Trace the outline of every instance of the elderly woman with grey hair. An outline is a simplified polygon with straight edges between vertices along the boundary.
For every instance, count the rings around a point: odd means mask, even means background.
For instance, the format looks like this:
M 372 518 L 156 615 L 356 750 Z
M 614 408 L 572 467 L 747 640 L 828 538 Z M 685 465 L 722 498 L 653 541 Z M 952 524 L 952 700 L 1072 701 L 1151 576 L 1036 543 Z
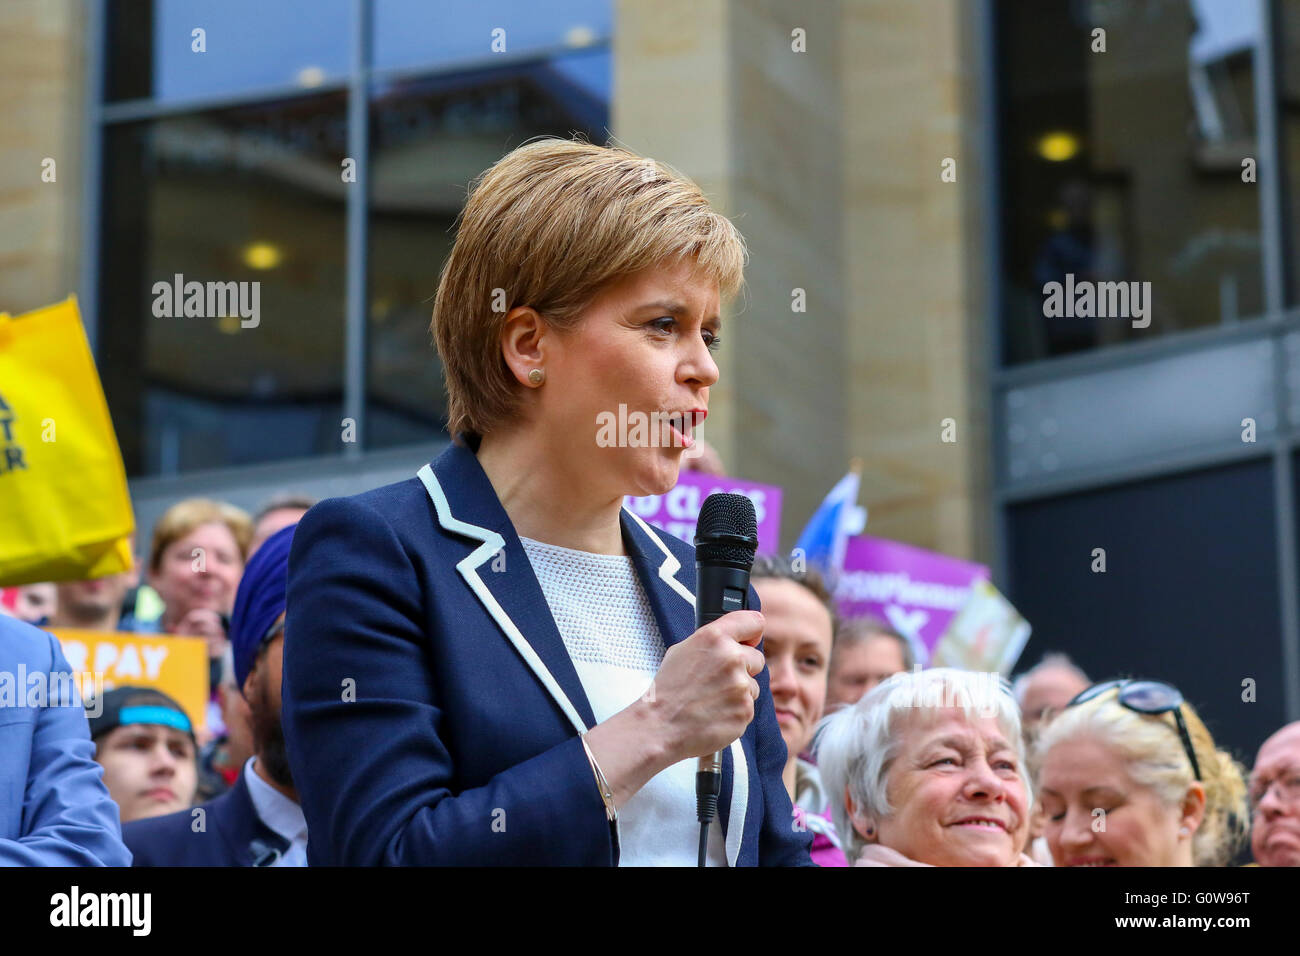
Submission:
M 1025 767 L 1018 709 L 1006 682 L 997 675 L 937 668 L 897 674 L 875 687 L 858 702 L 824 719 L 814 743 L 819 772 L 830 795 L 836 827 L 849 860 L 859 866 L 1037 866 L 1021 852 L 1027 837 L 1031 802 L 1030 785 Z

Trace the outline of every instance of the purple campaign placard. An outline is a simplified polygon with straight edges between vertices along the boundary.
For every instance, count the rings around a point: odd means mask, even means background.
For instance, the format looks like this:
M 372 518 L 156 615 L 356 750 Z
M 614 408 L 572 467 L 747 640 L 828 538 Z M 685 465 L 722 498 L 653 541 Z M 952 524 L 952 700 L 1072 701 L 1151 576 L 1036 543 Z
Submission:
M 700 510 L 706 497 L 716 492 L 744 494 L 754 502 L 758 528 L 758 554 L 774 554 L 778 551 L 782 494 L 780 487 L 734 478 L 683 470 L 676 486 L 665 495 L 625 498 L 625 507 L 648 523 L 691 544 L 693 540 Z
M 883 619 L 909 638 L 924 651 L 920 664 L 925 665 L 953 616 L 966 604 L 974 582 L 990 578 L 988 567 L 898 542 L 862 535 L 849 539 L 844 568 L 837 583 L 835 596 L 840 613 L 847 618 L 869 614 Z

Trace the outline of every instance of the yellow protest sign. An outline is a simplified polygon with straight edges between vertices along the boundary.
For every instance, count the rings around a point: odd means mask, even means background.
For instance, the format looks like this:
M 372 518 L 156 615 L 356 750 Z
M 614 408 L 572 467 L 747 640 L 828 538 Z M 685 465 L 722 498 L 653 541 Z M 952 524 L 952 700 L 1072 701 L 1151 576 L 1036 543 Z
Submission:
M 52 631 L 59 641 L 73 673 L 93 675 L 94 688 L 112 689 L 117 686 L 145 686 L 155 688 L 173 697 L 185 710 L 196 730 L 205 727 L 209 680 L 207 643 L 203 638 L 174 636 L 162 634 L 136 634 L 69 629 L 57 629 Z M 83 693 L 90 689 L 88 682 L 83 681 Z
M 94 361 L 87 342 L 75 296 L 63 302 L 14 317 L 0 312 L 0 530 L 0 585 L 90 579 L 126 571 L 132 567 L 131 539 L 134 521 L 121 454 Z

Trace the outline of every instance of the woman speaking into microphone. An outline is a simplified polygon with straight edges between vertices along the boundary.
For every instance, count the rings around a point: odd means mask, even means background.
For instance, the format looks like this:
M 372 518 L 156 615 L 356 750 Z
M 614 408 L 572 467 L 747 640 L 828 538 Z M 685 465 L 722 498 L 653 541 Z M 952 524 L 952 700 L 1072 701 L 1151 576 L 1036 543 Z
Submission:
M 720 342 L 720 304 L 741 288 L 745 255 L 743 239 L 694 184 L 653 160 L 583 142 L 548 139 L 529 143 L 504 156 L 473 183 L 438 288 L 431 327 L 445 372 L 452 446 L 407 481 L 316 505 L 296 528 L 290 561 L 284 650 L 283 721 L 292 772 L 308 827 L 311 865 L 696 865 L 699 838 L 695 801 L 696 758 L 723 750 L 722 790 L 706 853 L 708 865 L 809 865 L 809 834 L 796 829 L 782 776 L 786 756 L 764 669 L 761 613 L 739 610 L 695 630 L 693 549 L 623 509 L 624 496 L 663 494 L 673 487 L 719 373 L 712 354 Z

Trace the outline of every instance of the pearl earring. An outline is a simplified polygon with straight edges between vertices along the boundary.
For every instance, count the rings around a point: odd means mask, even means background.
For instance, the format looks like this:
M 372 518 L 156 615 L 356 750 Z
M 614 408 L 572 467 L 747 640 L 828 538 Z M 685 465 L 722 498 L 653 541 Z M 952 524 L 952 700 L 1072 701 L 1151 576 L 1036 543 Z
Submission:
M 1188 827 L 1184 826 L 1179 829 L 1179 834 L 1181 837 L 1185 837 L 1189 836 L 1191 831 Z
M 543 382 L 545 378 L 545 373 L 543 369 L 539 368 L 533 368 L 528 374 L 528 379 L 531 384 L 535 386 L 540 386 Z

